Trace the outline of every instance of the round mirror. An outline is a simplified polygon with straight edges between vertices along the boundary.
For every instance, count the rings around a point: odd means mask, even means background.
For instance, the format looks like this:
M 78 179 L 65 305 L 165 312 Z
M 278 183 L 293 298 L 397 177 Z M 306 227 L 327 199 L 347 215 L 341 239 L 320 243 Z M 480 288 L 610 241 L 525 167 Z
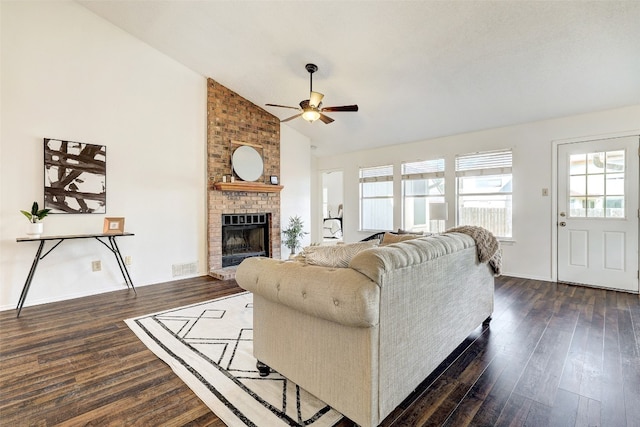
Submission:
M 263 161 L 261 156 L 257 150 L 249 146 L 241 146 L 235 150 L 232 156 L 232 167 L 236 174 L 244 181 L 255 181 L 260 178 L 263 172 Z

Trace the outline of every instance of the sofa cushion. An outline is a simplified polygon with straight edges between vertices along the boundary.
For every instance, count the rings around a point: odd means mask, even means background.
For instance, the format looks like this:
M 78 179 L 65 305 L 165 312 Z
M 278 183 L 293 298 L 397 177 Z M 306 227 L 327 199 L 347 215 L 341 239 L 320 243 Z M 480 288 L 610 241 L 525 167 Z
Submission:
M 404 230 L 400 228 L 399 228 L 395 234 L 403 235 L 406 234 L 424 235 L 426 234 L 422 231 L 419 232 Z
M 348 267 L 351 260 L 355 255 L 364 250 L 378 246 L 378 240 L 331 246 L 313 246 L 305 248 L 301 255 L 307 264 L 329 267 L 335 267 L 344 268 Z
M 423 236 L 419 234 L 412 234 L 408 233 L 402 234 L 394 234 L 388 232 L 384 234 L 381 245 L 386 245 L 403 241 L 415 239 Z

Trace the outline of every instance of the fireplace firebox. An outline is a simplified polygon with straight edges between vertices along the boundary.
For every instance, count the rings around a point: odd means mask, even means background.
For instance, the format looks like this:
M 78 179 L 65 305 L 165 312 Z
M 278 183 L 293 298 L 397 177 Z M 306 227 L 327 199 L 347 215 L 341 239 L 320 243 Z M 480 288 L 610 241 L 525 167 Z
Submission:
M 269 248 L 269 213 L 253 213 L 251 214 L 222 214 L 222 268 L 226 267 L 235 266 L 241 263 L 245 258 L 259 256 L 270 257 Z

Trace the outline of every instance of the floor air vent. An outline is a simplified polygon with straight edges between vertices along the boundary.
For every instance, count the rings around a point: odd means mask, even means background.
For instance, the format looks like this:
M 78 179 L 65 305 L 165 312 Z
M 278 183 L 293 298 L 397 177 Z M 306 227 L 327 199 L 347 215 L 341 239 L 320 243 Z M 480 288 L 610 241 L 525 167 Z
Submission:
M 172 264 L 172 276 L 177 277 L 197 274 L 197 262 L 192 263 L 178 264 Z

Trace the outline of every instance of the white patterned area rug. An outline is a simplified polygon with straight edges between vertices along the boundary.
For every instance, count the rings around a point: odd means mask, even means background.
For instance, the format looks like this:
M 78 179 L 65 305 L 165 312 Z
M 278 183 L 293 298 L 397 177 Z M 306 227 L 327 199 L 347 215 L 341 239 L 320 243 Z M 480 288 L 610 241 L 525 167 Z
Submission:
M 253 335 L 252 322 L 252 293 L 245 292 L 240 294 L 126 320 L 127 324 L 149 349 L 170 366 L 173 370 L 222 421 L 229 426 L 255 426 L 259 427 L 284 426 L 307 426 L 322 427 L 335 425 L 342 419 L 342 415 L 274 371 L 267 377 L 260 377 L 255 365 L 256 361 L 252 354 Z

